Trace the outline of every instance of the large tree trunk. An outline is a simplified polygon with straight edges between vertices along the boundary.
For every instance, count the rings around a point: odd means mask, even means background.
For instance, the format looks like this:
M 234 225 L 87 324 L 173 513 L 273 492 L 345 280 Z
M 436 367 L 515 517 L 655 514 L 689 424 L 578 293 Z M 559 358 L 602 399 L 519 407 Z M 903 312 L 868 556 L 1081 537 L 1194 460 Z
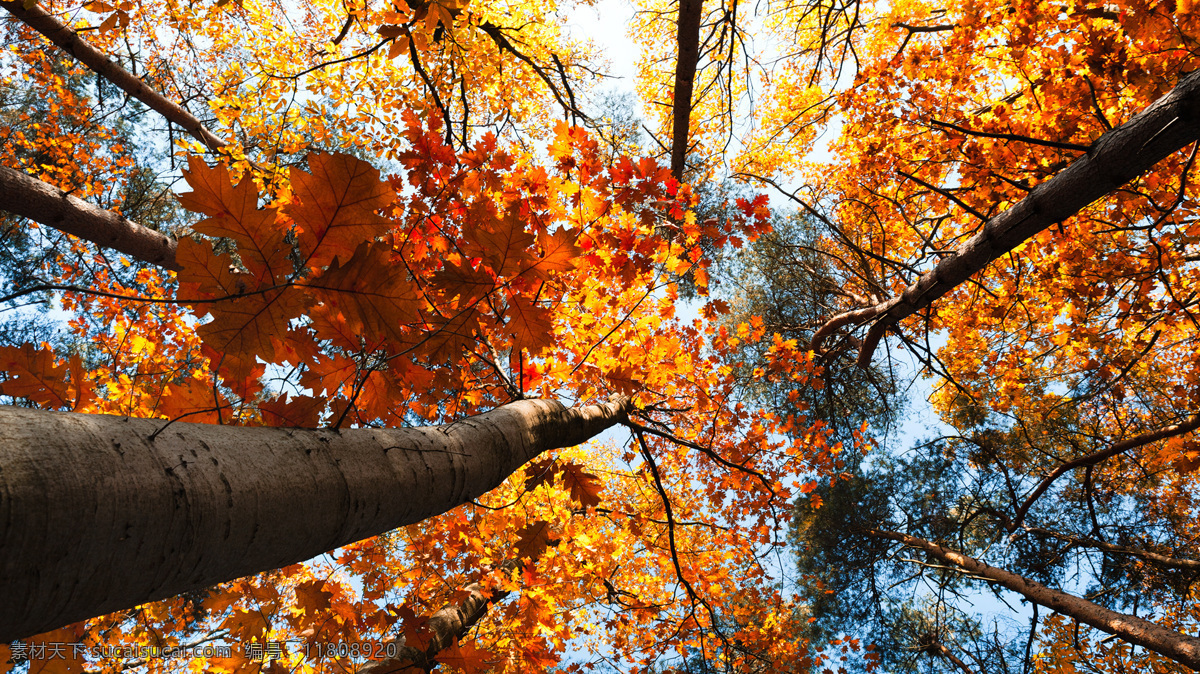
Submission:
M 858 362 L 863 367 L 869 364 L 876 346 L 888 328 L 928 306 L 993 261 L 1043 230 L 1072 216 L 1085 207 L 1135 178 L 1172 153 L 1200 139 L 1200 71 L 1184 77 L 1171 92 L 1119 127 L 1107 132 L 1094 142 L 1088 152 L 1050 180 L 1037 186 L 1023 200 L 987 221 L 979 231 L 898 295 L 876 305 L 847 312 L 831 318 L 813 336 L 812 349 L 819 351 L 823 340 L 845 325 L 874 321 L 861 345 Z
M 445 512 L 492 489 L 523 464 L 547 450 L 579 444 L 626 418 L 630 400 L 620 397 L 606 404 L 568 409 L 553 400 L 523 400 L 446 426 L 403 429 L 318 430 L 232 427 L 0 407 L 0 644 L 83 619 L 308 559 L 322 552 Z
M 877 530 L 862 531 L 868 536 L 896 541 L 908 547 L 925 551 L 942 562 L 955 566 L 972 575 L 991 581 L 1023 596 L 1028 600 L 1127 641 L 1153 651 L 1193 669 L 1200 670 L 1200 638 L 1189 636 L 1138 617 L 1116 612 L 1080 597 L 1045 586 L 1015 573 L 989 565 L 969 556 L 924 539 L 893 531 Z
M 175 271 L 180 270 L 176 260 L 176 241 L 171 237 L 133 222 L 113 212 L 100 208 L 68 194 L 49 184 L 7 167 L 0 166 L 0 210 L 12 213 L 128 255 L 135 259 Z

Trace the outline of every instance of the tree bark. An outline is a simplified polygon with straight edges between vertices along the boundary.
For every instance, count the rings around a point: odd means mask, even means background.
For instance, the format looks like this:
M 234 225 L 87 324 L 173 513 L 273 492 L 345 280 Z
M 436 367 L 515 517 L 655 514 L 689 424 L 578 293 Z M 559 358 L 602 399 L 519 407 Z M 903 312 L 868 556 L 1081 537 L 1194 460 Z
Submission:
M 70 195 L 49 184 L 16 170 L 0 165 L 0 209 L 120 252 L 138 260 L 176 271 L 180 269 L 176 262 L 176 241 L 171 237 L 128 220 L 111 211 L 102 209 Z
M 673 93 L 673 117 L 671 170 L 676 180 L 682 180 L 685 168 L 695 76 L 699 57 L 699 36 L 703 5 L 702 0 L 677 0 L 679 4 L 679 12 L 677 22 L 677 40 L 678 50 Z
M 322 552 L 445 512 L 496 487 L 524 463 L 548 450 L 579 444 L 626 418 L 630 399 L 616 398 L 605 404 L 568 409 L 554 400 L 524 400 L 444 426 L 401 429 L 318 430 L 232 427 L 0 407 L 0 633 L 0 644 L 79 620 L 308 559 Z
M 472 582 L 459 590 L 466 595 L 449 604 L 430 616 L 426 625 L 429 635 L 429 641 L 423 649 L 407 645 L 405 636 L 401 636 L 393 641 L 398 647 L 398 656 L 367 663 L 356 670 L 356 674 L 401 674 L 414 668 L 423 671 L 432 670 L 438 655 L 457 639 L 461 640 L 474 625 L 486 615 L 491 605 L 507 597 L 510 592 L 489 589 L 479 582 Z M 510 572 L 521 567 L 520 561 L 508 560 L 499 567 L 502 572 Z
M 36 6 L 26 9 L 22 0 L 0 0 L 0 5 L 14 16 L 40 33 L 56 45 L 131 96 L 139 100 L 185 130 L 211 150 L 215 152 L 226 144 L 205 127 L 200 120 L 183 108 L 152 89 L 142 80 L 110 59 L 107 55 L 86 42 L 74 30 L 40 7 Z
M 920 538 L 893 531 L 868 529 L 861 532 L 869 536 L 896 541 L 915 549 L 924 550 L 945 563 L 951 564 L 970 574 L 996 583 L 1036 603 L 1107 633 L 1148 649 L 1194 669 L 1200 669 L 1200 638 L 1192 637 L 1135 616 L 1115 612 L 1080 597 L 1053 589 L 1006 570 L 994 567 L 961 553 Z
M 1086 154 L 1048 181 L 1035 187 L 1025 199 L 986 222 L 980 231 L 961 245 L 899 295 L 871 307 L 857 309 L 832 318 L 813 335 L 812 347 L 819 352 L 822 340 L 847 323 L 860 324 L 869 320 L 874 321 L 861 345 L 858 362 L 863 367 L 869 364 L 878 343 L 888 328 L 928 306 L 993 261 L 1043 230 L 1066 219 L 1149 169 L 1160 160 L 1200 139 L 1200 71 L 1185 76 L 1173 90 L 1124 124 L 1100 136 Z

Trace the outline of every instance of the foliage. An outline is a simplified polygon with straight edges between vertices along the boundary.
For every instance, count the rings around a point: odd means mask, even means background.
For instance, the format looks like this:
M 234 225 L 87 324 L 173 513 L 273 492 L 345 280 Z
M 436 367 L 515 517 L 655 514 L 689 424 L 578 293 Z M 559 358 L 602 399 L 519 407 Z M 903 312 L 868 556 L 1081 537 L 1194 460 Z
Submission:
M 25 28 L 8 23 L 0 79 L 2 163 L 178 237 L 177 275 L 8 218 L 4 270 L 8 302 L 54 299 L 69 316 L 70 337 L 55 342 L 38 330 L 0 329 L 0 393 L 27 406 L 205 423 L 343 428 L 450 422 L 530 395 L 581 403 L 632 394 L 637 410 L 623 434 L 541 457 L 473 504 L 308 562 L 73 625 L 39 639 L 155 646 L 289 641 L 289 649 L 262 663 L 240 651 L 187 665 L 215 672 L 354 669 L 363 655 L 314 653 L 317 643 L 428 642 L 427 617 L 475 585 L 495 599 L 470 632 L 435 656 L 441 669 L 469 671 L 816 671 L 828 667 L 994 671 L 1174 671 L 1165 657 L 1103 638 L 1073 615 L 1019 614 L 1006 622 L 972 611 L 972 596 L 1016 597 L 936 552 L 948 549 L 1183 633 L 1195 631 L 1196 492 L 1200 285 L 1193 148 L 1176 153 L 1107 197 L 1034 236 L 899 326 L 886 347 L 914 354 L 931 382 L 944 433 L 915 447 L 872 447 L 899 407 L 892 363 L 853 369 L 860 333 L 850 325 L 813 339 L 834 316 L 894 297 L 944 260 L 988 218 L 1012 206 L 1196 68 L 1198 20 L 1189 2 L 977 2 L 703 3 L 689 137 L 671 138 L 679 4 L 644 1 L 632 31 L 644 50 L 638 79 L 649 143 L 623 101 L 592 103 L 598 48 L 568 33 L 563 8 L 552 2 L 134 1 L 42 4 L 168 99 L 188 105 L 227 144 L 208 149 L 166 125 L 168 150 L 146 160 L 163 138 L 132 130 L 146 114 Z M 171 669 L 165 660 L 89 656 L 86 662 L 30 662 L 31 671 L 64 664 L 102 671 Z M 787 521 L 802 583 L 782 590 L 765 556 L 783 544 Z M 180 210 L 158 195 L 163 161 L 181 168 Z M 733 179 L 778 190 L 803 210 L 787 215 Z M 660 159 L 685 142 L 687 171 L 674 177 Z M 695 321 L 676 317 L 681 297 L 701 305 Z M 829 156 L 812 155 L 821 129 L 832 134 Z

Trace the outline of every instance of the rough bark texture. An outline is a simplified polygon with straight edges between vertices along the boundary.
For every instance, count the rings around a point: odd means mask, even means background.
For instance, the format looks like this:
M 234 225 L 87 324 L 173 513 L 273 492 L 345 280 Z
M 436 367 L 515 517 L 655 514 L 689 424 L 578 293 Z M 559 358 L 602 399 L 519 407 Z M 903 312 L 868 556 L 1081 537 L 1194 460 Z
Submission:
M 87 43 L 71 28 L 63 23 L 56 17 L 37 6 L 26 9 L 22 0 L 0 0 L 0 6 L 116 86 L 182 128 L 214 152 L 226 144 L 208 130 L 198 118 L 152 89 L 138 77 L 108 58 L 106 54 Z
M 1149 169 L 1158 161 L 1200 139 L 1200 72 L 1188 75 L 1169 93 L 1121 126 L 1102 135 L 1088 152 L 1050 180 L 1035 187 L 1025 199 L 986 222 L 982 229 L 896 297 L 876 305 L 834 317 L 818 330 L 811 342 L 818 351 L 822 340 L 847 323 L 874 322 L 862 344 L 859 355 L 859 365 L 868 364 L 879 341 L 890 326 L 926 307 L 993 261 L 1043 230 L 1066 219 Z
M 1014 573 L 987 564 L 966 555 L 923 539 L 892 531 L 868 530 L 863 533 L 873 537 L 893 540 L 915 549 L 923 550 L 945 563 L 952 564 L 975 576 L 988 579 L 1041 605 L 1131 643 L 1141 646 L 1194 669 L 1200 669 L 1200 639 L 1192 637 L 1137 617 L 1115 612 L 1080 597 L 1047 587 Z
M 97 207 L 19 171 L 0 166 L 0 209 L 23 217 L 128 255 L 133 258 L 171 270 L 179 270 L 176 260 L 176 241 L 163 233 L 141 226 L 110 211 Z
M 0 644 L 82 619 L 308 559 L 325 551 L 445 512 L 494 488 L 519 467 L 546 450 L 577 445 L 627 417 L 629 399 L 619 398 L 602 405 L 568 409 L 553 400 L 524 400 L 446 426 L 403 429 L 317 430 L 231 427 L 118 417 L 0 408 Z
M 679 0 L 679 13 L 677 23 L 677 39 L 678 49 L 673 96 L 673 131 L 671 167 L 672 173 L 676 178 L 682 180 L 686 161 L 695 76 L 699 55 L 699 36 L 702 13 L 702 0 Z

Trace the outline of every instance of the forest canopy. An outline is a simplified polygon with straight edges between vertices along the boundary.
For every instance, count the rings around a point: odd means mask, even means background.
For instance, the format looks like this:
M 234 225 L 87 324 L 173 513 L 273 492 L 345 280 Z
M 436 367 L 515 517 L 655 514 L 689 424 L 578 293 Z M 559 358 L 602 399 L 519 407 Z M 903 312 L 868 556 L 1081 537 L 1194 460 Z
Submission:
M 461 672 L 1173 672 L 1199 669 L 1200 219 L 1193 171 L 1200 134 L 1200 15 L 1189 1 L 782 1 L 314 0 L 0 1 L 0 459 L 0 671 Z M 629 80 L 619 78 L 591 16 L 625 13 L 638 59 Z

